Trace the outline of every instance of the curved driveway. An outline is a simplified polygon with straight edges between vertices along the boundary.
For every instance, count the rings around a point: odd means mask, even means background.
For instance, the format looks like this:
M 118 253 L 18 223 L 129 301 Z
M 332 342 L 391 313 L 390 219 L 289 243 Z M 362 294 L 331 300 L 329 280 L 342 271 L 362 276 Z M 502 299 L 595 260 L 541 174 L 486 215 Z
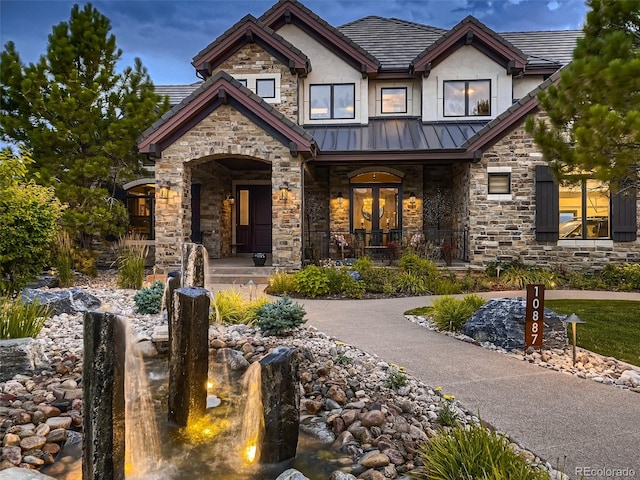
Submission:
M 616 469 L 633 469 L 636 478 L 640 478 L 640 394 L 597 383 L 533 365 L 426 329 L 406 320 L 403 315 L 405 310 L 430 304 L 434 297 L 426 296 L 377 300 L 296 300 L 305 306 L 309 324 L 334 337 L 389 362 L 404 366 L 407 372 L 431 386 L 442 386 L 445 393 L 453 395 L 470 411 L 478 412 L 482 418 L 512 438 L 573 478 L 580 478 L 580 467 L 585 478 L 615 478 L 604 475 Z M 595 292 L 557 290 L 546 292 L 546 299 L 565 298 L 640 300 L 639 293 Z M 492 292 L 482 296 L 489 297 L 525 296 L 524 292 Z

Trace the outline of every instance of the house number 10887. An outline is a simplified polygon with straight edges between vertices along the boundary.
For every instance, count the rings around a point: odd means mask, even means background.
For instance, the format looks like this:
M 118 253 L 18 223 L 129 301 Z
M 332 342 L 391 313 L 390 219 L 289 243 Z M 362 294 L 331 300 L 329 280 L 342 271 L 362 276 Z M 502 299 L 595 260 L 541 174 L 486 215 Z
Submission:
M 534 284 L 529 284 L 527 288 L 526 315 L 525 320 L 525 346 L 542 347 L 542 343 L 544 323 L 544 285 Z

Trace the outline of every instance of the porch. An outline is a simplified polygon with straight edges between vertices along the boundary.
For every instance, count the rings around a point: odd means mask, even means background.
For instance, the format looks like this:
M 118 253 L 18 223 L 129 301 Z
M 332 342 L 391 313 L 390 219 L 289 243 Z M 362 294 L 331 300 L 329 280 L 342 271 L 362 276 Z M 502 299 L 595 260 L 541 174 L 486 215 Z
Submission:
M 422 257 L 427 258 L 437 264 L 448 264 L 452 262 L 469 262 L 468 230 L 448 230 L 431 228 L 421 230 L 411 229 L 369 230 L 356 228 L 353 232 L 345 231 L 312 230 L 304 234 L 303 248 L 305 263 L 313 263 L 323 259 L 343 260 L 349 258 L 358 258 L 366 256 L 374 260 L 385 260 L 393 256 L 398 259 L 408 248 Z

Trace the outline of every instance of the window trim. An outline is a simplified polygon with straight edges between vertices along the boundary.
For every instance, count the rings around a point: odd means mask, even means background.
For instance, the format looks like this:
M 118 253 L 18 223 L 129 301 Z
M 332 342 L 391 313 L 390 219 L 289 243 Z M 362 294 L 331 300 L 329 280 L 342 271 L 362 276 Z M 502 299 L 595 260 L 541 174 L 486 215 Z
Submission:
M 406 114 L 408 110 L 408 91 L 407 87 L 381 87 L 380 106 L 380 110 L 382 114 Z M 385 111 L 384 106 L 384 100 L 385 90 L 404 90 L 404 110 L 400 111 Z
M 511 172 L 501 171 L 488 171 L 487 178 L 487 187 L 488 195 L 511 195 L 512 191 L 512 179 Z M 491 187 L 492 185 L 491 179 L 498 177 L 507 177 L 507 191 L 492 191 Z
M 356 118 L 356 92 L 355 83 L 318 83 L 318 84 L 309 84 L 309 120 L 313 121 L 328 120 L 352 120 Z M 351 86 L 353 90 L 353 111 L 351 117 L 335 117 L 335 104 L 334 87 L 336 86 Z M 329 106 L 330 108 L 329 117 L 315 118 L 312 115 L 312 104 L 313 100 L 312 95 L 312 91 L 313 87 L 328 87 L 330 88 L 330 97 Z
M 492 86 L 491 79 L 482 79 L 464 80 L 460 79 L 456 80 L 443 80 L 443 90 L 442 94 L 443 102 L 443 108 L 442 113 L 443 117 L 453 118 L 468 117 L 490 117 L 492 108 L 491 103 Z M 488 92 L 489 112 L 485 115 L 474 115 L 469 113 L 469 84 L 476 82 L 488 82 L 489 86 Z M 462 115 L 454 115 L 446 113 L 446 89 L 445 87 L 447 83 L 455 83 L 453 82 L 459 83 L 464 82 L 465 86 L 465 98 L 464 103 L 465 113 Z
M 276 97 L 276 83 L 275 78 L 256 78 L 256 85 L 255 89 L 257 95 L 266 100 L 267 99 L 275 99 Z M 273 87 L 273 96 L 261 96 L 259 92 L 259 85 L 262 83 L 270 83 Z

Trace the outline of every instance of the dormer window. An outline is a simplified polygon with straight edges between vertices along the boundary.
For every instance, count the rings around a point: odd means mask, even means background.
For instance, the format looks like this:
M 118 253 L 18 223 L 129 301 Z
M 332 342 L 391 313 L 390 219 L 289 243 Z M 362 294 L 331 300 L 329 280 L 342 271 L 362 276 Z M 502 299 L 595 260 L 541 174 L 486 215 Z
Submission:
M 256 79 L 256 94 L 264 99 L 271 99 L 275 98 L 275 78 L 269 78 L 267 79 Z
M 491 116 L 490 97 L 490 90 L 491 84 L 490 80 L 470 80 L 466 81 L 444 81 L 444 117 L 477 116 Z
M 239 74 L 235 79 L 270 104 L 277 104 L 281 102 L 280 88 L 281 78 L 279 73 L 262 73 L 260 74 Z
M 310 85 L 310 108 L 309 117 L 311 120 L 332 119 L 351 119 L 355 118 L 355 84 L 332 84 L 328 85 Z

